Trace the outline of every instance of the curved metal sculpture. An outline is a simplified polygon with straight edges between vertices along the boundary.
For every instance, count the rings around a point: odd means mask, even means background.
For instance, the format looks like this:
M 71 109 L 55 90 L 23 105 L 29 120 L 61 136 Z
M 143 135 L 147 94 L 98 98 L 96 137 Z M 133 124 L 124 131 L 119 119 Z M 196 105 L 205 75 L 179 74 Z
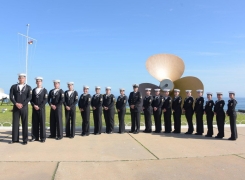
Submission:
M 185 90 L 189 89 L 195 91 L 195 90 L 200 89 L 204 89 L 203 83 L 196 77 L 190 76 L 185 77 L 181 78 L 183 74 L 185 69 L 185 65 L 183 61 L 180 57 L 170 54 L 159 54 L 151 56 L 147 59 L 146 64 L 146 68 L 149 73 L 161 83 L 159 85 L 155 85 L 150 83 L 141 83 L 139 86 L 139 90 L 144 96 L 145 92 L 145 88 L 152 88 L 152 96 L 154 93 L 154 89 L 158 88 L 162 89 L 160 90 L 166 89 L 170 89 L 171 91 L 170 95 L 173 95 L 173 89 L 181 89 L 180 94 L 183 99 L 186 95 L 185 94 Z M 196 97 L 196 93 L 194 91 L 193 96 L 194 98 Z M 162 94 L 163 94 L 162 90 L 161 93 Z

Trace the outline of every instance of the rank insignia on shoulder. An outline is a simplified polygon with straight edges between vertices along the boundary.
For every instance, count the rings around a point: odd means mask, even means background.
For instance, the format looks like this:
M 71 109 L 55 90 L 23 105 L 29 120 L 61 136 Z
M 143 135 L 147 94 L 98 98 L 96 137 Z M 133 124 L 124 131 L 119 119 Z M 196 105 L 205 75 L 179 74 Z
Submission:
M 191 100 L 189 100 L 189 103 L 191 103 Z
M 222 104 L 220 104 L 220 107 L 222 107 Z
M 168 101 L 171 103 L 171 100 Z
M 201 104 L 201 101 L 198 103 Z
M 32 90 L 30 90 L 30 94 L 32 94 Z
M 209 106 L 211 106 L 211 103 L 209 103 Z
M 148 101 L 151 102 L 151 99 Z
M 124 103 L 126 103 L 126 100 L 124 100 Z
M 64 97 L 64 93 L 62 93 L 62 97 Z
M 164 99 L 162 99 L 162 102 L 164 102 Z
M 88 98 L 88 101 L 91 101 L 91 98 Z
M 233 103 L 231 103 L 231 106 L 233 106 Z
M 102 101 L 102 98 L 100 98 L 100 101 Z
M 78 99 L 78 96 L 76 96 L 76 99 Z
M 142 96 L 140 96 L 140 99 L 142 99 Z
M 181 100 L 181 98 L 179 101 L 180 104 Z
M 48 96 L 48 94 L 45 94 L 45 98 L 49 97 Z

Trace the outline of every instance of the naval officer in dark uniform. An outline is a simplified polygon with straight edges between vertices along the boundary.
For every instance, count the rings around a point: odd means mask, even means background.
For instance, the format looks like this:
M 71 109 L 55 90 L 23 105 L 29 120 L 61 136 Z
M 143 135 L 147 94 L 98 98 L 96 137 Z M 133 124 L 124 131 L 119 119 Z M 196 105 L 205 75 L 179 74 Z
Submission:
M 151 95 L 151 88 L 146 88 L 145 91 L 146 91 L 146 95 L 144 99 L 143 100 L 143 109 L 145 121 L 145 130 L 142 132 L 147 133 L 151 133 L 152 131 L 152 121 L 151 117 L 152 113 L 152 103 L 153 97 Z
M 21 117 L 22 130 L 23 144 L 24 145 L 26 145 L 28 140 L 28 102 L 31 100 L 32 96 L 32 90 L 30 86 L 26 84 L 25 85 L 26 78 L 26 74 L 22 73 L 21 72 L 18 76 L 19 83 L 17 84 L 12 85 L 10 89 L 10 99 L 13 104 L 14 104 L 13 108 L 12 133 L 12 141 L 9 142 L 9 144 L 19 142 L 19 121 Z
M 196 117 L 196 131 L 195 135 L 202 135 L 204 131 L 203 118 L 204 111 L 203 104 L 204 106 L 203 90 L 199 89 L 200 90 L 196 90 L 197 94 L 198 97 L 196 98 L 195 103 L 194 110 Z
M 94 126 L 94 135 L 99 135 L 101 134 L 102 126 L 102 108 L 103 100 L 103 96 L 104 95 L 100 94 L 100 89 L 102 89 L 98 86 L 95 87 L 96 94 L 94 94 L 92 98 L 91 105 L 93 110 Z
M 90 110 L 91 100 L 91 96 L 88 92 L 89 88 L 89 86 L 85 86 L 87 85 L 83 86 L 83 92 L 84 92 L 80 97 L 78 104 L 80 112 L 81 112 L 82 120 L 82 131 L 81 135 L 84 136 L 89 136 L 90 132 Z
M 205 137 L 212 137 L 213 135 L 213 120 L 214 114 L 213 110 L 214 102 L 212 99 L 212 93 L 210 92 L 207 93 L 207 97 L 208 101 L 207 99 L 204 110 L 204 114 L 206 115 L 207 125 L 207 135 L 206 133 Z
M 32 97 L 31 101 L 32 109 L 32 140 L 30 141 L 39 141 L 39 137 L 42 143 L 44 143 L 46 139 L 46 117 L 45 106 L 48 100 L 48 94 L 47 90 L 43 87 L 42 86 L 43 78 L 41 77 L 37 77 L 35 78 L 37 86 L 37 87 L 33 89 Z
M 68 87 L 68 90 L 63 94 L 65 95 L 64 102 L 65 115 L 66 121 L 66 137 L 73 138 L 74 138 L 75 134 L 75 128 L 76 122 L 75 124 L 76 118 L 76 105 L 78 101 L 78 95 L 77 91 L 74 90 L 74 82 L 69 82 L 67 83 Z
M 131 133 L 138 134 L 140 130 L 140 126 L 141 108 L 142 96 L 140 92 L 138 90 L 139 85 L 137 84 L 133 84 L 133 92 L 130 93 L 128 101 L 130 107 L 131 117 L 131 131 L 128 132 Z
M 192 96 L 191 95 L 191 90 L 186 90 L 186 95 L 187 95 L 184 101 L 183 107 L 183 111 L 185 114 L 188 124 L 188 131 L 184 134 L 192 134 L 194 130 L 193 124 L 193 120 L 192 122 L 194 112 L 193 108 L 193 104 L 194 100 Z
M 172 106 L 172 99 L 169 95 L 169 93 L 170 89 L 165 89 L 163 90 L 164 94 L 164 101 L 163 103 L 162 110 L 164 114 L 164 123 L 165 129 L 164 133 L 171 133 L 172 129 L 171 117 L 172 113 L 171 104 Z
M 217 99 L 214 105 L 214 115 L 216 115 L 217 126 L 218 128 L 218 132 L 217 136 L 214 137 L 217 138 L 222 139 L 224 136 L 224 129 L 225 119 L 225 115 L 224 108 L 225 102 L 222 98 L 223 94 L 222 92 L 217 92 L 217 96 L 218 100 Z
M 51 108 L 50 115 L 50 134 L 49 138 L 56 138 L 57 140 L 61 140 L 63 137 L 63 131 L 62 112 L 62 105 L 64 101 L 64 93 L 62 89 L 60 89 L 60 80 L 55 80 L 53 81 L 54 85 L 54 89 L 52 89 L 49 93 L 48 98 L 48 102 Z
M 155 89 L 155 96 L 153 96 L 152 104 L 153 112 L 155 126 L 155 130 L 154 133 L 160 133 L 162 129 L 161 118 L 162 112 L 163 98 L 160 94 L 160 89 Z
M 106 125 L 106 132 L 104 133 L 111 134 L 114 132 L 114 124 L 115 108 L 115 98 L 113 94 L 111 94 L 111 87 L 106 87 L 106 94 L 103 95 L 103 102 L 102 104 L 104 117 Z
M 174 89 L 174 98 L 172 104 L 172 109 L 174 121 L 174 131 L 171 132 L 174 133 L 181 133 L 181 120 L 182 108 L 181 110 L 182 99 L 180 95 L 179 97 L 180 90 L 178 89 Z
M 229 91 L 229 94 L 230 100 L 228 100 L 228 108 L 226 112 L 227 116 L 229 116 L 230 124 L 231 134 L 231 138 L 230 136 L 229 140 L 236 140 L 238 137 L 236 124 L 236 120 L 237 116 L 235 108 L 236 108 L 237 102 L 235 98 L 235 92 L 233 91 Z
M 125 90 L 124 88 L 120 88 L 119 90 L 120 92 L 120 96 L 118 96 L 116 104 L 116 108 L 118 113 L 119 123 L 119 132 L 117 133 L 123 134 L 125 131 L 125 123 L 124 119 L 126 111 L 127 97 L 125 94 Z

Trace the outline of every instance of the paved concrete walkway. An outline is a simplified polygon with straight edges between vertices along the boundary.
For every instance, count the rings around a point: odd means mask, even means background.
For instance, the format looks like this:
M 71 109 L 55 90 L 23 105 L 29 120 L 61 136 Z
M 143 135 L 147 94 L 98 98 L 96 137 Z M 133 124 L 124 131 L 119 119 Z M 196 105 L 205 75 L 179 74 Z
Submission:
M 52 139 L 47 139 L 45 143 L 36 142 L 32 142 L 25 146 L 19 143 L 11 145 L 7 142 L 11 140 L 11 131 L 4 129 L 0 130 L 0 179 L 55 179 L 59 180 L 68 179 L 209 179 L 244 179 L 245 172 L 245 127 L 238 127 L 239 137 L 237 141 L 228 141 L 227 139 L 230 135 L 230 129 L 225 127 L 225 139 L 219 140 L 202 136 L 179 134 L 166 134 L 162 133 L 156 134 L 146 134 L 142 133 L 138 134 L 103 134 L 99 136 L 91 135 L 83 138 L 78 130 L 74 139 L 64 138 L 60 141 Z M 215 127 L 215 134 L 218 132 Z M 187 129 L 182 129 L 183 133 Z

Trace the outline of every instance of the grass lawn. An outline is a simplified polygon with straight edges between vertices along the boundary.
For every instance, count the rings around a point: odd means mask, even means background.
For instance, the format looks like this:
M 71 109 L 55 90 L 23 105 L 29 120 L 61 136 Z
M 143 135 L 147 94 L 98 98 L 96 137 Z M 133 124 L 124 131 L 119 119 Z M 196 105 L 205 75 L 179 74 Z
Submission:
M 3 105 L 1 106 L 0 107 L 0 126 L 11 126 L 12 120 L 12 113 L 11 111 L 13 107 L 12 105 Z M 78 108 L 77 107 L 76 114 L 76 126 L 78 127 L 82 125 L 82 120 L 80 112 Z M 237 124 L 245 124 L 245 114 L 239 113 L 238 112 L 237 120 Z M 129 109 L 128 108 L 125 117 L 125 123 L 130 126 L 131 121 Z M 46 106 L 46 125 L 49 126 L 49 125 L 50 117 L 49 119 L 50 111 L 50 107 L 48 106 Z M 31 126 L 31 120 L 32 108 L 30 104 L 29 106 L 29 115 L 28 113 L 29 119 L 28 117 L 29 126 Z M 181 119 L 182 125 L 187 125 L 186 119 L 184 115 L 182 115 Z M 90 125 L 93 126 L 94 124 L 93 119 L 93 115 L 91 110 L 90 121 Z M 115 126 L 118 126 L 118 116 L 116 112 L 115 117 Z M 141 125 L 144 125 L 144 116 L 142 112 L 141 117 Z M 102 114 L 102 118 L 103 126 L 105 126 L 105 123 L 103 115 Z M 63 125 L 65 121 L 64 111 L 63 109 Z M 226 124 L 229 124 L 229 120 L 227 116 L 226 119 Z M 206 118 L 204 115 L 204 124 L 206 124 Z M 5 108 L 8 110 L 3 113 L 2 110 L 2 109 L 6 109 Z M 193 116 L 193 121 L 195 125 L 195 116 Z M 152 121 L 154 122 L 153 115 L 152 117 Z M 214 124 L 216 124 L 215 118 L 214 120 Z M 163 121 L 163 116 L 162 118 L 162 123 Z M 173 122 L 173 117 L 172 120 Z

